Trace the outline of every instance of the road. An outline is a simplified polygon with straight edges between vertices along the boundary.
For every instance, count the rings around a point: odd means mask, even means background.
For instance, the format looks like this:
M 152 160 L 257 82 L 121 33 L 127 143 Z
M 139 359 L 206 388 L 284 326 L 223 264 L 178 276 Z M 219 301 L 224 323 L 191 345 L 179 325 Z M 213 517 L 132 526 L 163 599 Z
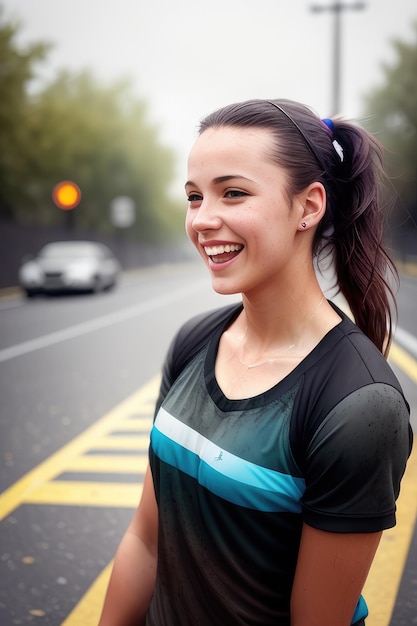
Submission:
M 154 267 L 124 276 L 122 284 L 113 292 L 93 295 L 41 298 L 29 301 L 17 296 L 0 300 L 0 448 L 2 464 L 0 479 L 0 626 L 35 622 L 47 626 L 92 626 L 96 623 L 112 557 L 139 498 L 147 451 L 147 442 L 161 366 L 170 340 L 182 321 L 194 314 L 234 299 L 214 295 L 204 270 L 198 264 Z M 383 539 L 380 556 L 367 583 L 374 615 L 368 626 L 403 626 L 417 623 L 417 587 L 415 567 L 417 551 L 413 534 L 417 505 L 417 494 L 414 487 L 417 468 L 413 456 L 399 507 L 400 524 Z M 391 360 L 413 409 L 417 406 L 417 326 L 414 309 L 417 289 L 417 280 L 404 276 L 399 295 L 399 329 Z

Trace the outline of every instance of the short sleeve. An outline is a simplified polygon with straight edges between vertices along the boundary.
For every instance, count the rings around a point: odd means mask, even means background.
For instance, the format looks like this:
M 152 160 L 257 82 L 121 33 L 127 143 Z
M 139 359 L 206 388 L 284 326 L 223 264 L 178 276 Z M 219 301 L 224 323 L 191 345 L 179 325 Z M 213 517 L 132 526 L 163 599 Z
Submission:
M 348 395 L 324 419 L 311 440 L 307 450 L 305 470 L 306 488 L 303 498 L 303 508 L 304 522 L 316 528 L 332 532 L 376 532 L 395 525 L 395 503 L 399 493 L 401 480 L 411 448 L 412 436 L 410 427 L 408 406 L 400 392 L 390 385 L 382 383 L 372 383 Z

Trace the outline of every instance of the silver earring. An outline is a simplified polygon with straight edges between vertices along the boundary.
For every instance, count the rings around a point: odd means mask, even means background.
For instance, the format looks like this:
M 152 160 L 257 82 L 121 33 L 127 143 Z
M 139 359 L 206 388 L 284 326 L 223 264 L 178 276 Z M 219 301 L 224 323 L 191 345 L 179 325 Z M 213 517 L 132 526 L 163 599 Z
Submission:
M 306 228 L 307 226 L 306 222 L 302 222 L 301 224 L 302 228 Z

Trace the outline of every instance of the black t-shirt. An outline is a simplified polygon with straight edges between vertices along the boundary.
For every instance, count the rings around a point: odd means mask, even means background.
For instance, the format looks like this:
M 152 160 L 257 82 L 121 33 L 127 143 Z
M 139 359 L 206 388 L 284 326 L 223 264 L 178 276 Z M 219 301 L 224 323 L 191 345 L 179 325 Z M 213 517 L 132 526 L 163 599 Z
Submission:
M 179 626 L 290 625 L 289 602 L 303 522 L 329 532 L 375 532 L 395 525 L 395 504 L 412 441 L 408 407 L 397 379 L 379 351 L 339 309 L 342 320 L 289 375 L 265 393 L 246 399 L 228 400 L 215 380 L 214 367 L 220 336 L 242 309 L 242 305 L 234 305 L 194 318 L 184 325 L 174 340 L 166 360 L 150 446 L 150 459 L 159 511 L 159 542 L 157 583 L 147 616 L 147 626 Z M 366 615 L 366 606 L 361 599 L 352 623 Z

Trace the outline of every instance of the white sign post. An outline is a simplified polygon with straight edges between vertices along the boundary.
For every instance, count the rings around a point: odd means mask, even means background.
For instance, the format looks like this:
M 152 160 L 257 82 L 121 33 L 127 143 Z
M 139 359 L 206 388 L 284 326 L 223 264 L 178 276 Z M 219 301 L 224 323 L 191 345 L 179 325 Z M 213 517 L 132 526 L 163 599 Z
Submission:
M 127 228 L 133 225 L 136 216 L 135 211 L 136 207 L 135 202 L 130 196 L 118 196 L 111 201 L 110 206 L 110 217 L 113 225 L 119 228 Z

